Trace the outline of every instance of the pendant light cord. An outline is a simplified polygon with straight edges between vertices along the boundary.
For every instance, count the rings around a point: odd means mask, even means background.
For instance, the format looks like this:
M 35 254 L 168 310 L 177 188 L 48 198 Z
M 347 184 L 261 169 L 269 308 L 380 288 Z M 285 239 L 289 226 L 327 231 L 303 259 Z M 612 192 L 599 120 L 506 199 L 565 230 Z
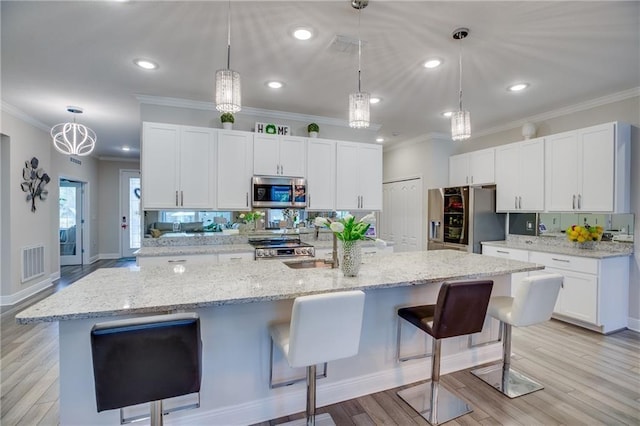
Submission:
M 361 39 L 360 28 L 361 12 L 362 8 L 360 7 L 358 10 L 358 93 L 362 92 L 361 91 Z
M 231 0 L 229 0 L 228 3 L 228 40 L 227 61 L 227 69 L 230 69 L 230 61 L 231 41 L 231 31 L 230 27 L 231 23 Z
M 462 96 L 462 71 L 463 73 L 462 66 L 462 38 L 460 35 L 459 38 L 460 42 L 459 47 L 459 97 L 459 111 L 463 111 Z

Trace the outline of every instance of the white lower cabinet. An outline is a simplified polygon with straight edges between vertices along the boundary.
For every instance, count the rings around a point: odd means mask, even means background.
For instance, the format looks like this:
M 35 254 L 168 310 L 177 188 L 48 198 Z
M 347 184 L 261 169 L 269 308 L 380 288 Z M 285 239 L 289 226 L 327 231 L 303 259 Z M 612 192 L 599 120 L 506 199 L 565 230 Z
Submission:
M 506 248 L 502 248 L 491 246 L 482 246 L 482 254 L 485 255 L 513 260 L 529 262 L 529 252 L 525 250 Z M 512 273 L 511 282 L 511 295 L 513 296 L 516 294 L 517 290 L 523 279 L 527 277 L 529 273 L 528 272 Z
M 218 256 L 219 263 L 235 262 L 246 261 L 251 261 L 255 260 L 255 251 L 250 252 L 228 253 L 219 253 Z
M 207 254 L 205 255 L 182 255 L 160 256 L 137 257 L 136 260 L 137 266 L 143 267 L 147 266 L 182 265 L 184 266 L 202 264 L 218 264 L 218 254 Z

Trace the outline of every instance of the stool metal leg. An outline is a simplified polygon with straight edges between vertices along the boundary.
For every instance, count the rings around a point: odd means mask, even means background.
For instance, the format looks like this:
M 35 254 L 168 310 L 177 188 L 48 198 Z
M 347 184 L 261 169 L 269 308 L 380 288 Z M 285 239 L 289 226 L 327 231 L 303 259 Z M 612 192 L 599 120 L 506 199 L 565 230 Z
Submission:
M 441 339 L 433 339 L 433 345 L 432 370 L 431 381 L 398 392 L 398 395 L 431 424 L 435 426 L 446 422 L 473 411 L 466 402 L 454 395 L 439 384 L 440 372 Z
M 312 365 L 307 367 L 307 393 L 306 412 L 307 426 L 315 426 L 316 402 L 316 366 Z
M 503 362 L 471 371 L 471 373 L 510 398 L 515 398 L 544 388 L 541 384 L 527 377 L 511 368 L 511 355 L 512 325 L 502 322 L 501 326 L 503 329 Z
M 150 426 L 163 426 L 163 417 L 162 400 L 157 400 L 159 401 L 154 401 L 150 403 Z

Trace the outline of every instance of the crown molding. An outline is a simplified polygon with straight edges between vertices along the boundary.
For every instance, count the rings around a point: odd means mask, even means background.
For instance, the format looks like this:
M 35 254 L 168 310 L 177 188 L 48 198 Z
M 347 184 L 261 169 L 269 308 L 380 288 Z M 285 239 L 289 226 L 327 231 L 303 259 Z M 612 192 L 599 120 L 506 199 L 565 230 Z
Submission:
M 119 157 L 107 156 L 99 156 L 98 155 L 97 160 L 102 161 L 123 162 L 140 163 L 140 159 L 138 158 Z
M 383 147 L 383 152 L 390 152 L 399 149 L 407 148 L 408 147 L 437 140 L 441 140 L 447 142 L 452 142 L 450 134 L 446 134 L 435 132 L 431 132 L 395 144 L 391 144 Z
M 536 115 L 523 119 L 517 120 L 501 125 L 475 132 L 471 138 L 478 137 L 494 134 L 520 127 L 527 122 L 531 122 L 536 123 L 582 111 L 605 105 L 635 97 L 640 96 L 640 87 L 637 87 L 623 91 L 618 92 L 580 103 L 560 108 Z
M 1 101 L 1 107 L 2 111 L 7 113 L 49 134 L 51 127 L 32 117 L 23 111 L 4 101 Z
M 304 122 L 314 122 L 320 124 L 331 125 L 339 127 L 349 127 L 347 120 L 337 119 L 335 118 L 272 110 L 248 107 L 244 106 L 240 112 L 234 115 L 249 115 L 276 119 L 289 120 Z M 135 97 L 140 103 L 163 106 L 203 110 L 217 112 L 214 102 L 197 101 L 178 98 L 162 97 L 146 95 L 135 95 Z M 371 124 L 369 130 L 377 131 L 381 129 L 381 124 Z

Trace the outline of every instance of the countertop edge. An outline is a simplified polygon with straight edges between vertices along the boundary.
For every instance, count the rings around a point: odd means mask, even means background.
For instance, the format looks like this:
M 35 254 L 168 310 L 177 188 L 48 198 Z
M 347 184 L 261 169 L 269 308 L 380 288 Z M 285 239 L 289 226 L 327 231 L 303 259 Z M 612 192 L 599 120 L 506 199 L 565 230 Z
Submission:
M 628 257 L 633 255 L 633 252 L 614 252 L 592 249 L 581 249 L 565 248 L 535 244 L 526 245 L 514 243 L 510 243 L 509 241 L 484 241 L 480 243 L 487 246 L 509 248 L 509 249 L 531 251 L 537 252 L 552 253 L 560 255 L 565 255 L 579 257 L 598 259 L 603 259 L 617 257 Z

